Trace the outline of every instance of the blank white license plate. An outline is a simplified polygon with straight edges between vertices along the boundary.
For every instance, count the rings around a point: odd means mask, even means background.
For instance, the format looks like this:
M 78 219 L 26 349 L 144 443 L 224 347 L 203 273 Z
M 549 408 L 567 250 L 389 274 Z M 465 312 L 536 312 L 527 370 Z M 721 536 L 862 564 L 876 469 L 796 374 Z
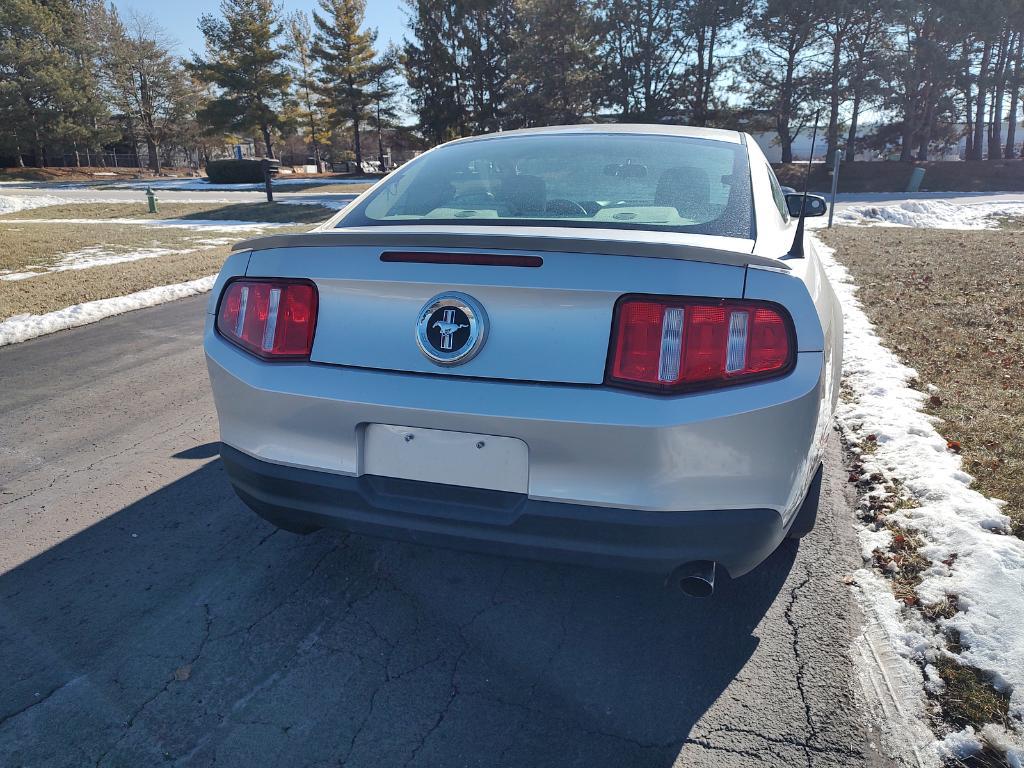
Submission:
M 522 440 L 506 437 L 378 424 L 368 424 L 363 439 L 363 472 L 367 474 L 445 484 L 523 493 L 528 493 L 528 446 Z

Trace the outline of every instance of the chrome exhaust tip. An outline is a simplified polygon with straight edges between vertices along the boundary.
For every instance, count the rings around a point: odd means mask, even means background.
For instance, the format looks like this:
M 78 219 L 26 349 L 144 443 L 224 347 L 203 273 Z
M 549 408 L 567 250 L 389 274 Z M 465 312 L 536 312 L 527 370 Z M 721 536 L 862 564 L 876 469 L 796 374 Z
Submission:
M 696 598 L 708 598 L 714 593 L 716 563 L 712 561 L 693 561 L 684 564 L 675 570 L 670 578 L 670 582 L 674 582 L 686 595 Z

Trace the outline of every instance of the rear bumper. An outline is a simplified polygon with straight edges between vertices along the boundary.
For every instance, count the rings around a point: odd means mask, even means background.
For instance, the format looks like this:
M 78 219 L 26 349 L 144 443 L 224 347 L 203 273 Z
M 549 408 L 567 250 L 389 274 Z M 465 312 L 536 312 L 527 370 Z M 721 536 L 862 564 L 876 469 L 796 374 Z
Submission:
M 502 555 L 668 574 L 681 564 L 694 560 L 712 560 L 722 565 L 733 578 L 750 571 L 774 551 L 785 535 L 787 526 L 780 512 L 769 509 L 743 509 L 688 511 L 649 511 L 536 500 L 522 494 L 483 490 L 368 475 L 349 476 L 282 465 L 257 459 L 224 444 L 221 455 L 230 480 L 241 499 L 257 513 L 275 523 L 337 528 L 363 534 Z
M 799 352 L 795 369 L 785 377 L 719 390 L 666 397 L 599 386 L 546 385 L 450 376 L 400 373 L 312 363 L 266 363 L 233 347 L 213 332 L 211 315 L 205 345 L 222 441 L 248 455 L 270 463 L 353 477 L 368 474 L 365 446 L 368 425 L 377 424 L 515 438 L 528 445 L 528 496 L 531 501 L 656 512 L 769 509 L 779 513 L 788 525 L 818 465 L 831 417 L 822 352 Z

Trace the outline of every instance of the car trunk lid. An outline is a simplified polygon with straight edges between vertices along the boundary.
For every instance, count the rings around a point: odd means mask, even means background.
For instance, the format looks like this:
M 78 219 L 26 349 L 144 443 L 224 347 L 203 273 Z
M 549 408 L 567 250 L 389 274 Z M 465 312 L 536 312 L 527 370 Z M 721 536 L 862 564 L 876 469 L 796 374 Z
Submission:
M 741 298 L 746 265 L 761 258 L 749 256 L 750 241 L 702 236 L 645 237 L 650 233 L 615 231 L 613 237 L 595 237 L 592 232 L 562 236 L 519 230 L 506 234 L 480 227 L 439 233 L 413 228 L 389 228 L 385 231 L 334 231 L 263 238 L 245 244 L 252 249 L 247 276 L 312 278 L 319 290 L 319 315 L 311 358 L 313 362 L 406 372 L 554 383 L 595 384 L 603 382 L 615 302 L 625 293 Z M 425 356 L 417 342 L 417 323 L 425 307 L 438 296 L 452 292 L 473 298 L 485 312 L 486 338 L 476 355 L 458 365 L 441 365 Z

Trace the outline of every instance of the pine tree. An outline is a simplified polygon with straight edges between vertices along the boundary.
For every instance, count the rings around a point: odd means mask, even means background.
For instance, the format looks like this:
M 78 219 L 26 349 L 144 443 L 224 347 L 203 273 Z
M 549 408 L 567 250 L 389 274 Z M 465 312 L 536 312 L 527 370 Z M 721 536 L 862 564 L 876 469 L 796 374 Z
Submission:
M 766 0 L 755 15 L 748 31 L 749 50 L 741 66 L 751 105 L 771 114 L 781 146 L 781 158 L 784 163 L 793 162 L 792 145 L 794 139 L 808 120 L 821 89 L 814 78 L 812 66 L 819 34 L 819 22 L 815 0 Z
M 516 0 L 461 0 L 464 14 L 459 36 L 460 58 L 465 62 L 462 66 L 462 79 L 465 84 L 465 105 L 467 125 L 472 132 L 479 133 L 501 130 L 508 118 L 510 91 L 511 67 L 515 49 L 514 33 L 518 23 Z
M 281 124 L 280 111 L 291 80 L 285 61 L 286 53 L 274 44 L 283 31 L 280 10 L 272 0 L 222 0 L 220 6 L 221 19 L 209 13 L 200 17 L 199 26 L 205 38 L 207 58 L 194 54 L 187 67 L 203 82 L 217 87 L 217 95 L 200 110 L 199 118 L 215 129 L 236 132 L 260 129 L 268 158 L 274 158 L 272 131 Z
M 362 151 L 360 136 L 361 125 L 369 118 L 368 108 L 372 101 L 371 90 L 374 78 L 376 29 L 361 30 L 365 14 L 365 0 L 319 0 L 320 13 L 314 10 L 313 18 L 316 29 L 312 51 L 319 64 L 320 75 L 317 92 L 330 107 L 328 122 L 333 127 L 350 125 L 356 164 L 361 169 Z
M 682 95 L 683 65 L 689 55 L 692 42 L 685 23 L 684 3 L 679 0 L 653 0 L 646 2 L 631 0 L 605 0 L 600 4 L 601 50 L 607 84 L 605 102 L 620 109 L 624 120 L 654 121 L 668 114 L 677 107 Z
M 519 125 L 532 126 L 576 123 L 596 110 L 600 89 L 597 50 L 598 25 L 589 5 L 582 0 L 520 0 L 518 5 L 519 21 L 515 37 L 516 52 L 513 58 L 513 75 L 511 105 L 512 119 Z
M 299 104 L 299 117 L 308 129 L 318 174 L 324 172 L 320 146 L 320 135 L 321 111 L 316 99 L 316 74 L 312 48 L 313 40 L 308 16 L 303 11 L 297 11 L 288 17 L 286 24 L 286 33 L 294 69 L 293 79 L 296 87 L 296 97 Z
M 54 145 L 69 145 L 76 149 L 96 149 L 115 136 L 97 86 L 98 68 L 97 55 L 99 48 L 92 31 L 103 6 L 95 0 L 52 0 L 46 4 L 30 0 L 4 0 L 0 5 L 0 113 L 3 117 L 0 129 L 0 143 L 23 164 L 22 154 L 30 151 L 37 166 L 46 165 L 48 148 Z
M 686 12 L 687 26 L 693 38 L 693 57 L 688 67 L 683 91 L 689 107 L 690 119 L 694 125 L 706 126 L 711 119 L 715 97 L 716 83 L 727 68 L 722 60 L 722 50 L 727 50 L 733 42 L 735 28 L 738 22 L 750 13 L 751 5 L 750 0 L 692 0 Z
M 465 82 L 467 54 L 464 44 L 465 15 L 464 0 L 407 0 L 410 18 L 409 25 L 413 40 L 405 40 L 402 60 L 411 94 L 411 99 L 419 120 L 419 129 L 431 142 L 438 143 L 466 134 L 469 121 Z
M 398 106 L 397 101 L 399 90 L 397 76 L 399 71 L 401 54 L 397 46 L 391 44 L 374 64 L 369 91 L 371 103 L 371 122 L 377 135 L 378 155 L 381 171 L 385 170 L 385 153 L 383 137 L 384 128 L 394 126 L 398 116 Z

